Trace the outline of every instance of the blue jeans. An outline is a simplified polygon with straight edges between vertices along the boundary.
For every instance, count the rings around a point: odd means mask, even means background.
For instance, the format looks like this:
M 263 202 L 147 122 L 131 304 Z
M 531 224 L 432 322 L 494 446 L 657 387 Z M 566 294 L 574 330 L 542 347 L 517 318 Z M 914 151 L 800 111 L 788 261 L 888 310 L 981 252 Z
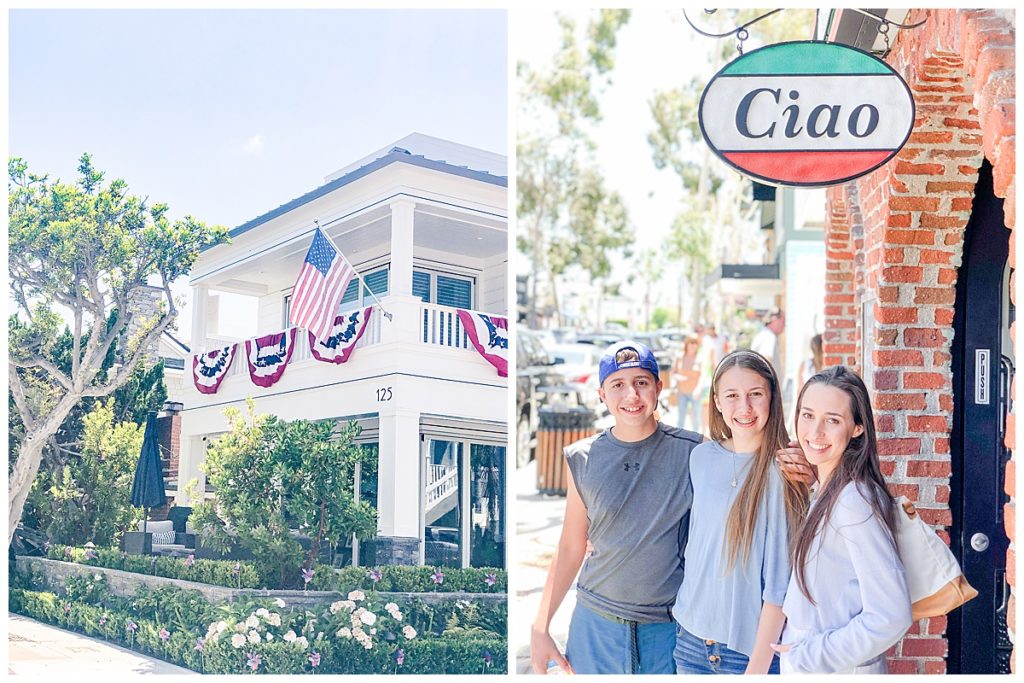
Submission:
M 677 674 L 744 674 L 750 657 L 712 640 L 699 638 L 677 625 L 677 639 L 673 656 L 675 661 Z M 769 674 L 779 674 L 779 657 L 774 656 L 768 671 Z
M 677 427 L 681 428 L 685 428 L 685 419 L 688 412 L 691 414 L 691 430 L 700 433 L 702 432 L 702 400 L 701 396 L 687 395 L 677 393 Z
M 619 623 L 597 613 L 577 603 L 570 624 L 565 655 L 576 674 L 673 674 L 675 670 L 672 653 L 676 639 L 674 622 L 642 624 Z

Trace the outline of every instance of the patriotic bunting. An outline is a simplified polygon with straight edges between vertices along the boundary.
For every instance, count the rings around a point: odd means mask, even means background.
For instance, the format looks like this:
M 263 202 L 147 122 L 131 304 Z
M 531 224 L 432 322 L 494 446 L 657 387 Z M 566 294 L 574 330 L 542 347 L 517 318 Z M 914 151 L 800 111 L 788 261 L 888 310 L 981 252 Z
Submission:
M 368 307 L 345 315 L 341 315 L 336 317 L 327 337 L 321 341 L 315 337 L 314 332 L 308 332 L 311 352 L 313 357 L 320 361 L 339 364 L 347 361 L 352 353 L 355 345 L 362 335 L 368 322 L 372 307 Z
M 193 369 L 194 383 L 198 391 L 205 394 L 213 394 L 217 392 L 233 360 L 238 344 L 233 344 L 229 346 L 204 353 L 198 353 L 193 355 Z
M 503 378 L 508 376 L 508 318 L 496 316 L 460 309 L 456 312 L 470 340 L 481 356 L 497 369 L 498 375 Z
M 262 387 L 269 387 L 276 383 L 282 376 L 293 351 L 296 334 L 296 328 L 291 328 L 286 331 L 254 339 L 250 339 L 245 342 L 248 365 L 250 377 L 253 383 Z

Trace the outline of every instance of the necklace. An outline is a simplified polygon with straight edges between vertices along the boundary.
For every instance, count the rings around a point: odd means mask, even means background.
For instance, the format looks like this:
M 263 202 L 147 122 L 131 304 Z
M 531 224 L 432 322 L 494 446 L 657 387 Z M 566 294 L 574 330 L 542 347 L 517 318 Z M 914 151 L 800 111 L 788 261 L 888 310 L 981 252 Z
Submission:
M 733 470 L 733 477 L 731 483 L 731 487 L 736 488 L 737 486 L 737 481 L 736 462 L 735 460 L 736 454 L 734 450 L 731 454 Z

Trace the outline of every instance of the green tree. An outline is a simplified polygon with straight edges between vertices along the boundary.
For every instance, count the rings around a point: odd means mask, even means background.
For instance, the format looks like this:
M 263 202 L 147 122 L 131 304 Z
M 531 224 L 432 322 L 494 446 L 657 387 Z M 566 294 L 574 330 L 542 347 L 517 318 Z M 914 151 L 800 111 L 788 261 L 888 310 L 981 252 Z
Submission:
M 596 93 L 608 84 L 618 29 L 629 20 L 629 10 L 600 10 L 587 26 L 584 46 L 578 41 L 576 23 L 564 16 L 558 16 L 563 41 L 550 69 L 543 73 L 520 61 L 517 69 L 523 92 L 517 148 L 517 215 L 522 227 L 517 237 L 517 248 L 529 259 L 531 270 L 528 322 L 532 328 L 537 325 L 538 285 L 542 275 L 547 279 L 558 322 L 562 324 L 557 281 L 570 267 L 579 267 L 595 282 L 611 275 L 611 254 L 631 244 L 633 233 L 622 197 L 607 185 L 593 158 L 595 146 L 590 130 L 601 118 Z
M 353 442 L 361 430 L 354 422 L 337 430 L 331 421 L 296 420 L 288 422 L 271 415 L 256 415 L 250 399 L 246 417 L 235 407 L 226 410 L 230 430 L 209 446 L 203 467 L 209 481 L 216 489 L 216 499 L 196 505 L 190 518 L 203 535 L 203 543 L 226 550 L 236 544 L 253 552 L 257 566 L 265 578 L 276 576 L 279 586 L 298 581 L 300 566 L 311 567 L 325 541 L 333 545 L 353 534 L 360 539 L 368 539 L 376 533 L 376 511 L 368 502 L 354 500 L 354 473 L 356 464 L 367 458 L 369 452 Z M 296 529 L 310 537 L 310 547 L 303 561 L 301 546 L 289 530 Z
M 131 505 L 129 497 L 135 466 L 143 440 L 144 428 L 129 421 L 116 422 L 115 401 L 112 397 L 105 402 L 99 402 L 82 420 L 82 440 L 78 456 L 67 459 L 61 468 L 39 474 L 31 498 L 34 516 L 53 542 L 77 545 L 90 541 L 101 547 L 114 545 L 121 533 L 142 517 L 139 510 Z
M 667 258 L 679 262 L 689 284 L 691 322 L 695 323 L 705 318 L 703 287 L 704 278 L 714 264 L 739 259 L 747 244 L 759 239 L 753 220 L 758 210 L 749 190 L 750 185 L 717 160 L 702 139 L 698 119 L 699 101 L 710 77 L 737 55 L 734 40 L 699 38 L 710 46 L 705 76 L 692 78 L 680 88 L 655 93 L 649 103 L 653 124 L 648 139 L 656 169 L 668 168 L 678 176 L 684 193 L 681 207 L 663 244 Z M 750 39 L 743 49 L 749 50 L 757 45 L 811 37 L 814 10 L 784 10 L 749 26 Z M 763 14 L 762 9 L 724 11 L 692 18 L 701 27 L 711 33 L 720 33 L 744 24 Z M 685 320 L 682 292 L 680 287 L 677 311 L 680 320 Z
M 78 182 L 70 185 L 29 172 L 27 163 L 17 158 L 9 159 L 9 279 L 11 296 L 18 310 L 8 321 L 10 402 L 18 413 L 22 431 L 9 477 L 9 542 L 13 534 L 38 471 L 44 451 L 70 413 L 84 398 L 107 396 L 125 384 L 149 348 L 177 317 L 178 309 L 170 288 L 172 280 L 188 272 L 202 249 L 226 238 L 225 227 L 209 227 L 191 217 L 170 221 L 166 204 L 147 205 L 146 200 L 129 194 L 127 184 L 120 179 L 104 184 L 104 174 L 95 169 L 88 153 L 80 157 Z M 164 293 L 158 315 L 144 320 L 135 303 L 136 297 L 151 283 Z M 67 367 L 63 368 L 53 360 L 66 318 L 71 322 Z M 124 344 L 106 373 L 102 368 L 118 341 Z

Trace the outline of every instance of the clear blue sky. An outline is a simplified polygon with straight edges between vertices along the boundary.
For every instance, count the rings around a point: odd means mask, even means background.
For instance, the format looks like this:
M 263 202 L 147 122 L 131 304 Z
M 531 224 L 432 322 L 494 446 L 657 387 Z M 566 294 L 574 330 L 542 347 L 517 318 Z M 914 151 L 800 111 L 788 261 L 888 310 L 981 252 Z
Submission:
M 132 192 L 169 204 L 172 217 L 190 214 L 204 221 L 233 227 L 320 185 L 325 175 L 414 131 L 506 154 L 507 80 L 506 12 L 492 10 L 23 10 L 10 12 L 9 155 L 24 157 L 32 170 L 73 181 L 78 156 L 88 150 L 98 168 L 127 181 Z

